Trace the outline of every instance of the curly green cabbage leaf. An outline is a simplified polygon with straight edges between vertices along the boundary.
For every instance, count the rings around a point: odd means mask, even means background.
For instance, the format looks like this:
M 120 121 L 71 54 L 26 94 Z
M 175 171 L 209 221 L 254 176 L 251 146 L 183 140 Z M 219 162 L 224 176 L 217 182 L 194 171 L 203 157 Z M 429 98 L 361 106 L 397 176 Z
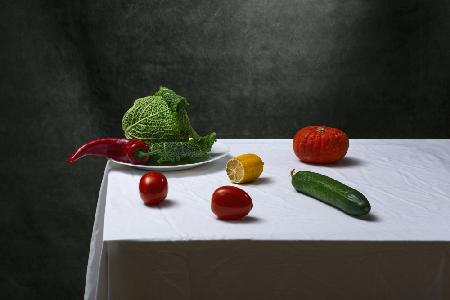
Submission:
M 141 140 L 147 143 L 170 141 L 188 141 L 189 137 L 198 138 L 198 136 L 193 129 L 190 124 L 186 109 L 188 103 L 186 99 L 178 95 L 168 88 L 162 87 L 153 96 L 149 96 L 135 100 L 134 104 L 125 114 L 122 120 L 122 128 L 127 138 Z
M 210 151 L 212 146 L 216 140 L 216 135 L 214 132 L 202 137 L 197 138 L 199 139 L 191 139 L 186 142 L 163 142 L 155 143 L 151 144 L 151 149 L 150 153 L 151 161 L 155 161 L 158 163 L 166 163 L 197 159 L 202 158 Z
M 122 121 L 122 128 L 127 138 L 141 140 L 149 144 L 150 148 L 151 162 L 156 161 L 162 163 L 201 158 L 210 152 L 212 146 L 216 139 L 215 133 L 211 133 L 201 138 L 191 126 L 186 109 L 188 102 L 184 97 L 178 95 L 173 91 L 165 87 L 161 87 L 154 95 L 135 100 L 134 104 L 124 115 Z

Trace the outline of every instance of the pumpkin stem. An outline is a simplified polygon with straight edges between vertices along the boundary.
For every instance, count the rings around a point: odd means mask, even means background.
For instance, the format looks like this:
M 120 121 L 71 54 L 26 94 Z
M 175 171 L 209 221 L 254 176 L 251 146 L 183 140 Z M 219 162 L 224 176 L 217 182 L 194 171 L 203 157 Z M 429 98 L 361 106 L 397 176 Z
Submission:
M 325 132 L 325 128 L 323 127 L 317 127 L 316 130 L 318 133 L 324 133 Z

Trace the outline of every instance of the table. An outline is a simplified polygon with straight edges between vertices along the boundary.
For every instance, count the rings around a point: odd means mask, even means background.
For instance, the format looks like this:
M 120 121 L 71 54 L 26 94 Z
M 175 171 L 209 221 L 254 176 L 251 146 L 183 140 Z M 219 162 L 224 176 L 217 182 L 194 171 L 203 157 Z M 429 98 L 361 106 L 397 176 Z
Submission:
M 253 199 L 254 208 L 244 220 L 229 222 L 217 220 L 210 210 L 211 194 L 217 187 L 230 184 L 224 170 L 225 163 L 230 157 L 189 170 L 165 173 L 169 183 L 169 197 L 158 207 L 145 207 L 139 197 L 138 182 L 145 171 L 118 165 L 112 162 L 107 162 L 99 195 L 86 278 L 85 299 L 351 299 L 450 299 L 450 140 L 351 140 L 346 158 L 337 164 L 326 166 L 304 164 L 293 155 L 291 140 L 220 140 L 230 146 L 231 155 L 254 153 L 260 155 L 265 163 L 262 177 L 252 183 L 241 186 Z M 358 189 L 370 200 L 372 208 L 371 214 L 364 218 L 354 218 L 316 200 L 295 192 L 290 182 L 290 169 L 309 170 L 330 176 Z

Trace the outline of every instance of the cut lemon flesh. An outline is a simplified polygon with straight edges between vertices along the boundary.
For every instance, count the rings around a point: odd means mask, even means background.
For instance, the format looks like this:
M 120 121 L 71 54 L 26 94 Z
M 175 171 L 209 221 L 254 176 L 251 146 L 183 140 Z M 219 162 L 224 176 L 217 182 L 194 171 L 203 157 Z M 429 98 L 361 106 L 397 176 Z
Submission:
M 264 164 L 260 157 L 255 154 L 242 154 L 231 159 L 227 162 L 226 167 L 226 172 L 230 180 L 234 183 L 245 183 L 250 182 L 258 178 L 262 174 Z

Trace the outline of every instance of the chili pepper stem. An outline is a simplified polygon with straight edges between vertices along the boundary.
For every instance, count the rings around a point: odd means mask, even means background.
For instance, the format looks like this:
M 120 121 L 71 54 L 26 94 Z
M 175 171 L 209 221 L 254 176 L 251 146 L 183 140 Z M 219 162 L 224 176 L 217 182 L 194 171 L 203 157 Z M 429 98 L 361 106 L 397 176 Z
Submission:
M 140 159 L 144 159 L 148 157 L 149 157 L 155 153 L 155 152 L 150 151 L 146 152 L 142 150 L 138 150 L 135 152 L 135 156 Z

